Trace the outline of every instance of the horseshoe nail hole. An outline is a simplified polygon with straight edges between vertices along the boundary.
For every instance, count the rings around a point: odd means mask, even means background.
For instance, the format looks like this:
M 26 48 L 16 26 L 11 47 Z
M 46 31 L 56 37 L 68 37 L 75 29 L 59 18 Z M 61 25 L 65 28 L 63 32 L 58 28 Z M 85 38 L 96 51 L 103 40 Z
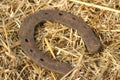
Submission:
M 40 58 L 40 61 L 44 61 L 44 59 Z
M 58 14 L 61 16 L 64 14 L 60 13 Z
M 33 52 L 32 48 L 31 50 L 30 48 L 30 52 Z
M 45 13 L 46 16 L 48 13 Z
M 29 40 L 27 39 L 25 39 L 25 42 L 29 42 Z
M 73 20 L 77 20 L 73 17 L 72 18 Z

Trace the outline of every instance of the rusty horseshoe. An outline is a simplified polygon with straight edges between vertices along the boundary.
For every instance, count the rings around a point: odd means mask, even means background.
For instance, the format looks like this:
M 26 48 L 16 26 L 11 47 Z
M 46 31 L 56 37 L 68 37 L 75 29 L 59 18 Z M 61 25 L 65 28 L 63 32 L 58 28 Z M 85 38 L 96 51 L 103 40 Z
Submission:
M 88 25 L 84 22 L 82 18 L 78 18 L 77 16 L 73 15 L 70 13 L 64 11 L 54 10 L 40 10 L 40 11 L 33 14 L 32 14 L 26 18 L 25 19 L 22 24 L 19 31 L 19 38 L 21 42 L 21 45 L 23 49 L 27 55 L 28 56 L 37 64 L 48 69 L 59 73 L 64 74 L 68 73 L 73 67 L 68 63 L 62 62 L 60 62 L 56 60 L 52 59 L 49 57 L 45 55 L 44 54 L 44 53 L 37 48 L 35 42 L 34 38 L 34 34 L 35 26 L 40 23 L 43 23 L 45 21 L 58 22 L 73 28 L 73 29 L 77 29 L 78 32 L 82 38 L 85 43 L 86 46 L 88 51 L 92 52 L 96 52 L 101 48 L 101 44 L 99 39 L 96 37 L 94 33 Z

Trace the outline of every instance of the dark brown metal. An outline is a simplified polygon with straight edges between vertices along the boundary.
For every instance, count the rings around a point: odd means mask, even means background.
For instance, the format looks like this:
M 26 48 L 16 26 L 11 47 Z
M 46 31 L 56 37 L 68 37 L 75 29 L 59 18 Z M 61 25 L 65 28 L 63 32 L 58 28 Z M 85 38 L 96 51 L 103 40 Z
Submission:
M 82 19 L 75 16 L 69 13 L 63 11 L 53 10 L 42 10 L 40 11 L 35 13 L 27 17 L 23 22 L 20 28 L 19 33 L 19 37 L 21 41 L 21 45 L 23 49 L 30 58 L 39 65 L 46 68 L 59 73 L 64 74 L 68 73 L 72 68 L 70 64 L 57 61 L 57 60 L 52 59 L 47 56 L 43 55 L 45 54 L 39 50 L 36 46 L 34 38 L 34 32 L 35 26 L 41 22 L 46 21 L 58 22 L 73 28 L 78 30 L 79 33 L 83 39 L 86 45 L 88 51 L 92 52 L 96 52 L 100 49 L 101 45 L 100 41 L 99 40 L 95 35 L 94 33 L 90 28 Z

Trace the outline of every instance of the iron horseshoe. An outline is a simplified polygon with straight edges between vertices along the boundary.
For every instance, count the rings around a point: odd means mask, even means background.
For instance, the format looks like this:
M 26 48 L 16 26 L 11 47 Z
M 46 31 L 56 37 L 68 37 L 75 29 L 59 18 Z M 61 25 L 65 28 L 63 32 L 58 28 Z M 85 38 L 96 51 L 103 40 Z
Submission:
M 44 55 L 42 51 L 39 50 L 36 46 L 34 38 L 34 32 L 35 26 L 39 23 L 43 22 L 44 21 L 58 22 L 73 28 L 73 29 L 77 29 L 78 32 L 82 38 L 85 43 L 86 46 L 88 51 L 92 52 L 96 52 L 101 48 L 101 44 L 99 39 L 96 37 L 94 33 L 88 25 L 84 22 L 82 18 L 78 18 L 78 17 L 70 13 L 64 11 L 54 10 L 40 10 L 40 11 L 33 14 L 32 14 L 26 18 L 25 19 L 22 24 L 19 31 L 19 38 L 21 42 L 21 45 L 23 49 L 27 55 L 28 56 L 37 64 L 48 69 L 59 73 L 64 74 L 68 73 L 73 67 L 70 64 L 61 62 L 58 61 L 50 58 Z

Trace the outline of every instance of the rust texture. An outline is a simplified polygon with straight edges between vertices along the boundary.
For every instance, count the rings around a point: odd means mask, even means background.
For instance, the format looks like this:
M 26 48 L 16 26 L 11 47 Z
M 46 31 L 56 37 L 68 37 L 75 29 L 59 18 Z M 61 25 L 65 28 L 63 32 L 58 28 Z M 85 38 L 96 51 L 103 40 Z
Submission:
M 28 16 L 23 22 L 20 28 L 19 33 L 19 38 L 21 42 L 21 45 L 27 56 L 31 58 L 35 63 L 43 67 L 45 67 L 45 68 L 59 73 L 64 74 L 68 73 L 73 67 L 68 63 L 66 63 L 60 62 L 49 57 L 45 55 L 44 56 L 44 52 L 40 51 L 36 45 L 35 43 L 34 36 L 34 31 L 37 24 L 42 23 L 45 21 L 57 22 L 65 25 L 69 27 L 72 27 L 73 29 L 77 29 L 78 32 L 84 41 L 88 51 L 92 52 L 96 52 L 101 48 L 101 44 L 99 40 L 95 35 L 94 33 L 88 25 L 84 22 L 82 18 L 79 18 L 74 15 L 71 14 L 63 11 L 53 10 L 40 10 L 40 11 Z

